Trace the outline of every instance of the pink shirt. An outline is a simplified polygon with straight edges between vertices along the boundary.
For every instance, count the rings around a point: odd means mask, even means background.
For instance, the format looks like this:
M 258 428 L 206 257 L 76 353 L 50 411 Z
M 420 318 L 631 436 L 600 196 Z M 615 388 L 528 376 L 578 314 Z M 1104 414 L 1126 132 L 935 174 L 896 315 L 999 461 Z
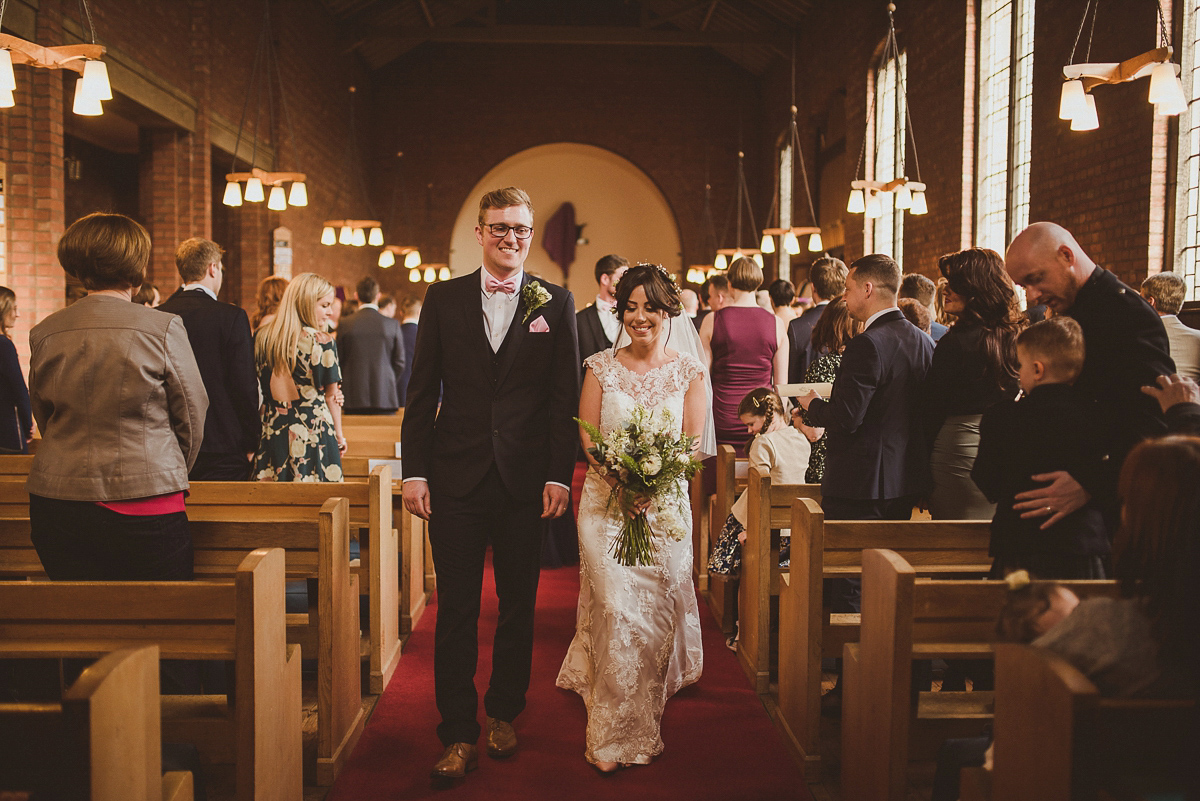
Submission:
M 133 516 L 151 516 L 175 513 L 185 511 L 185 492 L 181 491 L 143 498 L 113 501 L 97 501 L 96 504 L 121 514 Z

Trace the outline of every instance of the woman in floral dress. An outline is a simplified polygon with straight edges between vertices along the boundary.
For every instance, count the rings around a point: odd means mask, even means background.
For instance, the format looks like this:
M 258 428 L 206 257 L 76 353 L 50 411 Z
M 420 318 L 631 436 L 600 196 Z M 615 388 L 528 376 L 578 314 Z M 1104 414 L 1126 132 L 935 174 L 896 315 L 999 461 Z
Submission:
M 263 396 L 263 432 L 254 460 L 253 474 L 257 480 L 314 482 L 342 480 L 341 453 L 347 448 L 341 425 L 341 409 L 337 397 L 338 383 L 341 379 L 335 342 L 325 331 L 333 309 L 335 295 L 333 286 L 316 274 L 306 273 L 296 277 L 284 292 L 276 317 L 259 330 L 254 347 Z
M 838 298 L 829 304 L 811 333 L 813 348 L 819 355 L 807 369 L 804 379 L 805 383 L 833 383 L 839 369 L 844 348 L 851 338 L 861 332 L 862 325 L 849 316 L 844 299 Z M 800 408 L 794 413 L 798 429 L 813 443 L 805 479 L 808 484 L 820 484 L 823 477 L 826 452 L 826 441 L 824 430 L 811 427 L 806 412 Z

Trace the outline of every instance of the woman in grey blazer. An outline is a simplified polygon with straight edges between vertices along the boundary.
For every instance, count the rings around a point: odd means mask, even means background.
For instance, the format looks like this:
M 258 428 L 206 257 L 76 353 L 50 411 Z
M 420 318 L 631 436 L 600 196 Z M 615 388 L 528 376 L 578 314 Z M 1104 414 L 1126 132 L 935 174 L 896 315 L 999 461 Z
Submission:
M 181 317 L 129 302 L 143 282 L 151 248 L 150 236 L 140 224 L 122 215 L 97 212 L 73 222 L 58 244 L 58 258 L 65 271 L 79 280 L 90 294 L 44 319 L 30 331 L 31 358 L 29 380 L 32 409 L 42 435 L 28 479 L 32 539 L 49 578 L 56 580 L 188 580 L 193 574 L 192 547 L 184 504 L 188 472 L 200 451 L 208 400 Z

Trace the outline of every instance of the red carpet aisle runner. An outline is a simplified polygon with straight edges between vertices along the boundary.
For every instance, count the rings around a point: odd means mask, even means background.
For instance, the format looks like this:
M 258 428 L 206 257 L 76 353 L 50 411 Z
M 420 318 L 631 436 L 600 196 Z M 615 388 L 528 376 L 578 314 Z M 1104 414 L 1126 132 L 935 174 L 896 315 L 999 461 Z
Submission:
M 704 602 L 700 602 L 704 632 L 704 672 L 701 680 L 667 702 L 662 728 L 666 751 L 652 763 L 602 777 L 583 759 L 586 711 L 580 696 L 553 684 L 574 630 L 579 578 L 575 566 L 542 571 L 532 676 L 527 708 L 515 723 L 522 750 L 506 761 L 487 758 L 481 736 L 479 767 L 454 784 L 432 783 L 428 772 L 443 750 L 434 733 L 438 718 L 433 695 L 433 633 L 436 609 L 432 604 L 407 643 L 394 678 L 377 705 L 358 746 L 328 796 L 328 801 L 362 801 L 414 799 L 558 799 L 562 801 L 686 799 L 692 801 L 772 801 L 776 799 L 810 799 L 800 772 L 721 635 Z M 490 564 L 486 573 L 480 633 L 480 661 L 476 679 L 481 701 L 490 670 L 491 642 L 497 617 Z

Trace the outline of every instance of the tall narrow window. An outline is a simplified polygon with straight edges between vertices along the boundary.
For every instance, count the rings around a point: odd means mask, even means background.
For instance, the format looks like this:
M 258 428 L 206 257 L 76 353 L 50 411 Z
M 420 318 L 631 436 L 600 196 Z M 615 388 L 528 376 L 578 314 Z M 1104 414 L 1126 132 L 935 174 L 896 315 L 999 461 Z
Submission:
M 1197 54 L 1200 37 L 1197 21 L 1200 16 L 1200 0 L 1187 0 L 1184 4 L 1183 34 L 1180 41 L 1182 48 L 1182 77 L 1188 102 L 1188 110 L 1179 116 L 1179 130 L 1178 185 L 1176 204 L 1175 271 L 1186 282 L 1186 300 L 1200 300 L 1197 276 L 1200 259 L 1200 102 L 1200 65 Z
M 1028 224 L 1032 88 L 1034 0 L 982 0 L 980 8 L 979 87 L 975 245 L 1003 252 L 1011 238 Z
M 790 143 L 780 150 L 779 175 L 779 228 L 790 228 L 793 224 L 792 220 L 793 176 L 793 147 Z M 778 259 L 778 276 L 787 280 L 791 280 L 791 256 L 783 246 L 781 240 L 777 251 Z
M 890 58 L 876 70 L 874 78 L 874 132 L 873 179 L 885 183 L 905 175 L 906 132 L 905 128 L 906 112 L 903 83 L 906 79 L 907 53 L 902 53 L 896 58 Z M 894 208 L 892 192 L 878 193 L 881 215 L 874 219 L 872 252 L 887 254 L 903 265 L 903 211 Z

